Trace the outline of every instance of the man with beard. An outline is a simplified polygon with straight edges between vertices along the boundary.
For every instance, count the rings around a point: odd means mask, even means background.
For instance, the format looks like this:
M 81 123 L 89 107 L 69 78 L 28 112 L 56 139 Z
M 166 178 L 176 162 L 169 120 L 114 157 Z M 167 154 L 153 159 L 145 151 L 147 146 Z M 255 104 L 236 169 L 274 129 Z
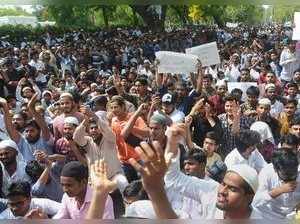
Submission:
M 24 135 L 19 132 L 12 123 L 12 118 L 8 110 L 7 102 L 2 102 L 2 106 L 4 110 L 4 115 L 6 128 L 9 135 L 12 140 L 17 143 L 21 153 L 26 161 L 34 160 L 34 152 L 37 150 L 42 150 L 48 154 L 52 154 L 53 139 L 51 135 L 50 131 L 44 119 L 40 114 L 35 111 L 35 105 L 38 94 L 34 94 L 28 104 L 29 111 L 30 111 L 34 118 L 34 120 L 30 120 L 25 123 L 24 128 Z
M 80 110 L 85 116 L 83 121 L 76 129 L 73 136 L 75 142 L 81 147 L 85 150 L 85 153 L 79 161 L 85 161 L 84 163 L 90 167 L 96 161 L 102 159 L 106 162 L 107 166 L 108 174 L 108 178 L 112 180 L 116 180 L 119 189 L 122 193 L 128 184 L 127 180 L 123 173 L 120 162 L 117 156 L 116 141 L 116 137 L 106 121 L 96 115 L 86 107 L 82 106 Z M 79 152 L 74 151 L 77 155 Z
M 113 200 L 114 204 L 114 212 L 116 218 L 121 216 L 124 212 L 124 205 L 120 202 L 123 200 L 121 195 L 128 184 L 128 182 L 125 176 L 121 167 L 121 164 L 117 156 L 116 141 L 115 135 L 112 131 L 108 124 L 107 120 L 104 120 L 102 116 L 97 115 L 91 111 L 86 107 L 82 106 L 80 110 L 85 116 L 84 120 L 76 129 L 73 136 L 75 141 L 79 146 L 85 150 L 85 152 L 81 159 L 78 158 L 79 161 L 85 161 L 89 168 L 98 160 L 102 159 L 106 162 L 107 166 L 107 178 L 112 181 L 116 182 L 118 189 L 110 194 Z M 79 155 L 79 152 L 75 153 Z
M 71 161 L 75 161 L 77 160 L 85 164 L 86 162 L 84 158 L 82 157 L 83 153 L 81 149 L 79 149 L 75 141 L 73 141 L 73 135 L 76 128 L 79 124 L 79 122 L 76 117 L 70 117 L 65 117 L 64 122 L 63 136 L 56 141 L 55 144 L 54 153 L 60 155 L 64 156 L 66 162 Z
M 270 114 L 271 105 L 271 101 L 267 98 L 263 98 L 259 100 L 258 103 L 256 110 L 257 114 L 255 118 L 256 121 L 262 121 L 268 124 L 271 130 L 276 144 L 278 144 L 280 139 L 280 124 L 277 119 L 273 118 Z
M 11 183 L 17 181 L 29 181 L 30 177 L 26 174 L 25 170 L 26 164 L 23 160 L 23 158 L 19 151 L 17 144 L 14 141 L 10 140 L 4 140 L 0 142 L 0 164 L 2 169 L 3 175 L 1 182 L 2 180 L 2 192 L 7 195 L 8 188 Z
M 165 134 L 167 128 L 168 118 L 161 114 L 155 114 L 151 116 L 149 124 L 150 134 L 149 142 L 156 141 L 158 141 L 163 148 L 165 148 L 167 141 L 167 137 Z
M 276 88 L 274 84 L 267 84 L 265 87 L 265 97 L 269 99 L 271 102 L 270 115 L 275 118 L 278 118 L 279 114 L 283 111 L 284 107 L 282 103 L 281 102 L 277 100 L 277 97 Z
M 172 187 L 177 189 L 183 195 L 201 203 L 202 204 L 203 214 L 202 218 L 209 219 L 253 219 L 262 217 L 257 211 L 251 207 L 252 200 L 258 187 L 258 179 L 256 171 L 247 165 L 243 164 L 237 165 L 229 168 L 223 180 L 220 185 L 216 182 L 210 181 L 188 176 L 178 171 L 178 162 L 175 168 L 173 162 L 168 170 L 168 166 L 173 155 L 178 155 L 178 146 L 181 138 L 185 136 L 184 128 L 173 126 L 170 131 L 171 133 L 168 138 L 166 158 L 158 142 L 153 142 L 151 146 L 147 144 L 142 144 L 137 150 L 142 159 L 148 162 L 142 166 L 133 159 L 130 160 L 131 164 L 135 167 L 137 171 L 141 173 L 143 184 L 147 193 L 151 199 L 153 207 L 158 218 L 165 219 L 178 218 L 179 216 L 174 211 L 169 202 L 164 189 L 164 184 L 172 184 Z
M 65 193 L 63 196 L 61 209 L 58 212 L 52 219 L 84 219 L 90 206 L 93 192 L 91 188 L 88 184 L 88 178 L 89 176 L 87 167 L 77 161 L 73 161 L 66 164 L 63 169 L 61 175 L 60 179 L 63 190 Z M 104 210 L 103 219 L 114 219 L 113 205 L 112 200 L 109 195 L 106 201 Z
M 81 123 L 81 121 L 83 117 L 81 113 L 77 112 L 76 107 L 76 105 L 74 101 L 73 95 L 69 93 L 62 93 L 60 97 L 60 105 L 62 110 L 62 114 L 56 117 L 53 121 L 53 126 L 54 136 L 56 140 L 63 136 L 64 122 L 64 118 L 69 116 L 76 117 Z
M 21 134 L 24 130 L 24 127 L 27 117 L 24 113 L 20 112 L 21 113 L 17 113 L 13 115 L 12 119 L 12 123 L 16 130 L 20 132 Z

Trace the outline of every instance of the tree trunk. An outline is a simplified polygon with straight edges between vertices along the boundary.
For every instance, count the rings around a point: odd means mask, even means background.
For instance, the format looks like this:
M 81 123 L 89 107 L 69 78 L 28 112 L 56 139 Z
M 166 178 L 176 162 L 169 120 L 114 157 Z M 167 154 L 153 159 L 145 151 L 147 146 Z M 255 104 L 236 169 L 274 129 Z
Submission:
M 164 31 L 164 25 L 166 15 L 167 5 L 163 5 L 162 7 L 162 11 L 160 19 L 159 16 L 156 14 L 155 14 L 148 10 L 148 7 L 151 5 L 130 5 L 130 6 L 134 11 L 140 15 L 144 22 L 147 27 L 153 31 L 158 31 L 156 32 Z
M 105 28 L 108 28 L 109 24 L 107 12 L 107 10 L 105 6 L 102 6 L 102 10 L 104 22 Z
M 133 18 L 134 26 L 136 26 L 136 28 L 139 24 L 137 15 L 135 10 L 132 9 L 133 14 Z

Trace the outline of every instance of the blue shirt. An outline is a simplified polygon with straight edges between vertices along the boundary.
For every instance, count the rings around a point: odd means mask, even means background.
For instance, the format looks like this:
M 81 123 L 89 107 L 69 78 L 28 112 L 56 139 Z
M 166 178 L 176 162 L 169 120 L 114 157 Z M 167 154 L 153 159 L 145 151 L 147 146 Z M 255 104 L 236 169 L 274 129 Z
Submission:
M 35 160 L 35 158 L 33 155 L 33 154 L 36 150 L 40 150 L 48 154 L 49 155 L 53 154 L 53 142 L 51 136 L 50 139 L 47 141 L 46 141 L 42 138 L 44 137 L 40 137 L 37 142 L 33 143 L 29 143 L 25 137 L 23 136 L 21 136 L 21 137 L 17 145 L 18 145 L 20 153 L 21 153 L 25 161 L 28 161 Z

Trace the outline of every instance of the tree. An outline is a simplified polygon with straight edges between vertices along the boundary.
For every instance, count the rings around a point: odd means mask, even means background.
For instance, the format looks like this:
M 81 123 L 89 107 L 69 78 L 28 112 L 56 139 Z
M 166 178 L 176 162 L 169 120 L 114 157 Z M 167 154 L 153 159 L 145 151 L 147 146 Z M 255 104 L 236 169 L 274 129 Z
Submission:
M 130 6 L 136 13 L 140 15 L 143 20 L 143 21 L 148 28 L 154 31 L 162 31 L 164 30 L 166 14 L 167 9 L 167 5 L 130 5 Z

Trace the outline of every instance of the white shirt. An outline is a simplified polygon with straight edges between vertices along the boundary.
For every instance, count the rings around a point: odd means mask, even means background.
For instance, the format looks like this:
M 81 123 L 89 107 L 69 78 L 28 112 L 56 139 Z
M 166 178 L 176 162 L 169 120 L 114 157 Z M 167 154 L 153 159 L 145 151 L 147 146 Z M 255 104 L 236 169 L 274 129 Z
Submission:
M 33 209 L 37 209 L 38 208 L 42 210 L 42 212 L 50 216 L 54 216 L 59 210 L 61 206 L 61 204 L 55 201 L 49 200 L 51 199 L 41 198 L 32 198 L 31 201 L 30 207 L 28 211 L 28 212 Z M 23 217 L 20 217 L 14 216 L 9 207 L 7 209 L 3 211 L 0 215 L 0 220 L 3 219 L 23 219 Z
M 299 68 L 300 67 L 300 63 L 299 59 L 297 59 L 295 51 L 294 53 L 291 53 L 289 49 L 287 48 L 285 48 L 281 53 L 280 57 L 280 61 L 279 63 L 282 67 L 281 75 L 280 78 L 286 81 L 291 81 L 291 80 L 293 76 L 293 72 Z
M 21 181 L 26 181 L 30 182 L 30 178 L 25 171 L 26 163 L 23 161 L 19 161 L 21 162 L 17 162 L 17 166 L 16 170 L 14 174 L 10 176 L 4 167 L 4 166 L 1 161 L 0 164 L 3 172 L 3 176 L 2 181 L 3 179 L 2 192 L 5 194 L 9 193 L 8 192 L 8 188 L 12 182 Z
M 284 105 L 282 103 L 277 100 L 276 100 L 274 104 L 271 105 L 270 114 L 272 117 L 277 118 L 278 118 L 279 114 L 284 110 Z
M 244 158 L 239 152 L 236 148 L 230 152 L 226 157 L 224 161 L 227 167 L 230 167 L 234 165 L 242 164 L 246 164 L 253 168 L 259 173 L 263 167 L 265 167 L 267 164 L 260 152 L 256 149 L 251 153 L 248 159 Z
M 240 70 L 239 72 L 240 65 L 239 63 L 236 67 L 234 64 L 232 64 L 227 68 L 226 73 L 228 75 L 225 75 L 229 78 L 229 82 L 237 82 L 237 80 L 240 75 Z
M 224 219 L 224 213 L 216 207 L 218 189 L 219 183 L 218 183 L 211 179 L 207 180 L 200 179 L 185 175 L 179 169 L 179 155 L 177 155 L 176 159 L 173 159 L 168 171 L 165 177 L 165 185 L 173 188 L 173 190 L 177 190 L 177 194 L 179 193 L 186 197 L 190 198 L 198 202 L 202 205 L 202 218 L 207 219 Z M 253 209 L 251 214 L 250 219 L 257 219 L 261 218 L 259 212 L 255 209 Z
M 293 212 L 294 209 L 300 200 L 300 176 L 298 176 L 297 181 L 297 186 L 295 191 L 290 193 L 286 193 L 282 194 L 276 198 L 272 198 L 269 193 L 273 189 L 278 187 L 282 185 L 282 181 L 279 178 L 273 167 L 273 164 L 269 164 L 262 169 L 259 175 L 259 187 L 253 200 L 252 206 L 258 209 L 262 214 L 263 218 L 276 219 L 281 218 L 286 218 L 287 215 Z

